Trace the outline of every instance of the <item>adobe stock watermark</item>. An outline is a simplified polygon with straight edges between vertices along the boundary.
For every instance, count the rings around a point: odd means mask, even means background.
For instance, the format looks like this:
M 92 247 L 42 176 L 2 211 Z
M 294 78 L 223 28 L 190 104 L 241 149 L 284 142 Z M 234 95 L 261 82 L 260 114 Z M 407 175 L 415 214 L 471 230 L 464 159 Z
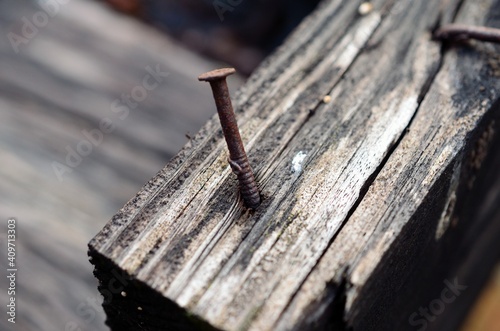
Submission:
M 213 2 L 213 6 L 218 16 L 221 21 L 224 21 L 224 14 L 229 11 L 230 12 L 234 11 L 235 8 L 240 5 L 243 1 L 244 0 L 214 0 Z
M 418 311 L 411 314 L 408 320 L 410 325 L 419 327 L 418 331 L 422 331 L 426 329 L 430 323 L 434 321 L 438 315 L 442 314 L 445 309 L 447 304 L 453 303 L 462 292 L 467 289 L 467 286 L 459 284 L 457 278 L 456 278 L 451 282 L 445 279 L 444 284 L 445 286 L 441 292 L 440 297 L 431 301 L 427 307 L 419 307 Z
M 66 173 L 70 173 L 83 161 L 84 157 L 89 156 L 95 147 L 99 146 L 103 142 L 105 134 L 111 134 L 116 128 L 115 122 L 109 117 L 104 117 L 99 122 L 98 127 L 88 130 L 81 130 L 83 137 L 74 147 L 68 145 L 65 149 L 66 153 L 64 164 L 57 161 L 52 161 L 52 168 L 54 173 L 58 180 L 62 182 Z M 131 89 L 130 93 L 123 93 L 119 99 L 115 99 L 111 104 L 110 111 L 122 121 L 126 119 L 132 109 L 136 109 L 141 101 L 145 101 L 150 92 L 157 88 L 170 73 L 161 71 L 159 63 L 154 69 L 150 66 L 146 66 L 145 69 L 148 73 L 143 77 L 142 84 L 136 86 Z
M 36 1 L 41 8 L 41 10 L 37 11 L 30 17 L 23 16 L 21 19 L 22 25 L 20 29 L 20 34 L 11 31 L 7 33 L 7 37 L 10 43 L 12 48 L 17 55 L 20 51 L 19 46 L 28 44 L 30 41 L 38 35 L 39 29 L 43 28 L 48 24 L 50 19 L 56 16 L 60 11 L 61 5 L 65 5 L 72 0 L 40 0 Z

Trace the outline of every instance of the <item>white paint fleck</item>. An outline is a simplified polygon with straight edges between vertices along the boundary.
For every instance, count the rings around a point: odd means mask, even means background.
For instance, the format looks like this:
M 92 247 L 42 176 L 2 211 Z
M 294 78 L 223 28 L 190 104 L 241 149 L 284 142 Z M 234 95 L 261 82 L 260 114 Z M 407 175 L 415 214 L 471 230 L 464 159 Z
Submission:
M 455 163 L 451 180 L 447 196 L 446 203 L 444 207 L 439 221 L 436 230 L 435 237 L 436 241 L 439 240 L 448 229 L 450 227 L 452 219 L 454 209 L 455 209 L 457 197 L 456 194 L 460 180 L 461 170 L 461 161 Z
M 300 173 L 302 170 L 302 164 L 304 160 L 307 155 L 305 152 L 301 151 L 299 151 L 294 157 L 292 161 L 292 164 L 291 169 L 293 173 Z

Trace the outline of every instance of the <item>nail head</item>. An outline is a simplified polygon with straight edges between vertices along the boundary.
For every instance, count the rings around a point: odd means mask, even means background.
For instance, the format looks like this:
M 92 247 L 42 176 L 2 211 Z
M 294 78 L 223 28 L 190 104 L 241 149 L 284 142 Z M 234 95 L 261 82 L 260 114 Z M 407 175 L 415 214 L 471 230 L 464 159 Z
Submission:
M 222 69 L 218 69 L 211 71 L 207 72 L 199 76 L 198 79 L 200 81 L 206 81 L 208 82 L 218 80 L 226 77 L 230 75 L 235 73 L 237 71 L 233 68 L 220 68 Z

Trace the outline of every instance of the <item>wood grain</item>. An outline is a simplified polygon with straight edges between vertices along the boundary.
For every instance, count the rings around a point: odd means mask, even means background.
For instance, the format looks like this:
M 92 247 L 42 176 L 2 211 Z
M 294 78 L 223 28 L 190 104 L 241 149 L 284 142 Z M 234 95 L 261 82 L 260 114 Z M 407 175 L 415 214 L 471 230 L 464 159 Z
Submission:
M 420 249 L 439 248 L 454 226 L 455 195 L 464 191 L 464 178 L 473 178 L 466 164 L 476 138 L 489 130 L 495 131 L 492 120 L 497 114 L 499 83 L 491 64 L 496 65 L 495 46 L 477 44 L 445 50 L 431 39 L 431 30 L 441 23 L 454 18 L 479 25 L 496 18 L 486 13 L 499 6 L 496 1 L 373 1 L 374 10 L 365 16 L 358 14 L 359 1 L 325 1 L 263 65 L 238 92 L 234 101 L 243 138 L 264 200 L 254 213 L 245 210 L 237 194 L 237 187 L 226 161 L 227 155 L 218 124 L 213 118 L 182 151 L 123 208 L 90 243 L 90 253 L 103 291 L 112 292 L 113 270 L 127 273 L 123 294 L 116 291 L 104 305 L 112 330 L 132 330 L 139 326 L 147 330 L 202 328 L 228 330 L 297 330 L 330 328 L 332 324 L 361 330 L 382 328 L 409 329 L 408 315 L 384 315 L 384 311 L 406 312 L 414 309 L 404 288 L 416 266 L 421 266 Z M 327 94 L 333 101 L 324 103 Z

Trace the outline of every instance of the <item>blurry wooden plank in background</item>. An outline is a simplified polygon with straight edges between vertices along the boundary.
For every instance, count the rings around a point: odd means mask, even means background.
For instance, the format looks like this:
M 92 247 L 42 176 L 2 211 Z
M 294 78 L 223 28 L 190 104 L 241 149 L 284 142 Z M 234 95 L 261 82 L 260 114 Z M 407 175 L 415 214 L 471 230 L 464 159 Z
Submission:
M 484 331 L 497 331 L 500 324 L 500 316 L 498 313 L 500 310 L 500 264 L 496 266 L 496 268 L 487 285 L 482 292 L 474 308 L 469 315 L 461 331 L 475 331 L 479 330 Z
M 108 3 L 118 10 L 134 15 L 153 25 L 158 27 L 197 53 L 227 62 L 246 75 L 250 74 L 260 63 L 267 56 L 284 41 L 294 28 L 313 10 L 318 6 L 319 0 L 299 0 L 247 1 L 177 0 L 100 0 Z
M 59 6 L 54 16 L 25 44 L 20 44 L 17 54 L 8 39 L 8 33 L 22 34 L 24 17 L 33 23 L 33 16 L 42 10 L 34 1 L 0 2 L 0 23 L 2 34 L 0 41 L 0 170 L 0 219 L 3 225 L 10 216 L 18 219 L 19 304 L 16 330 L 63 330 L 68 323 L 76 323 L 84 330 L 105 330 L 101 301 L 87 256 L 87 243 L 119 208 L 176 153 L 187 140 L 185 133 L 194 132 L 215 112 L 210 90 L 196 79 L 198 74 L 219 66 L 190 53 L 155 30 L 111 10 L 102 4 L 91 1 L 73 0 Z M 66 163 L 67 148 L 75 150 L 80 142 L 87 139 L 81 131 L 98 129 L 102 118 L 109 118 L 117 129 L 103 136 L 103 140 L 70 172 L 63 173 L 61 182 L 51 166 L 53 162 Z M 148 72 L 147 67 L 158 68 L 169 75 L 126 115 L 123 107 L 119 113 L 111 110 L 113 102 L 142 84 Z M 3 317 L 0 321 L 0 329 L 9 330 L 10 326 Z M 0 290 L 0 302 L 6 302 L 7 293 Z M 232 85 L 236 87 L 242 82 L 237 76 Z M 6 259 L 1 258 L 0 265 L 4 266 Z M 5 276 L 0 281 L 4 290 Z

